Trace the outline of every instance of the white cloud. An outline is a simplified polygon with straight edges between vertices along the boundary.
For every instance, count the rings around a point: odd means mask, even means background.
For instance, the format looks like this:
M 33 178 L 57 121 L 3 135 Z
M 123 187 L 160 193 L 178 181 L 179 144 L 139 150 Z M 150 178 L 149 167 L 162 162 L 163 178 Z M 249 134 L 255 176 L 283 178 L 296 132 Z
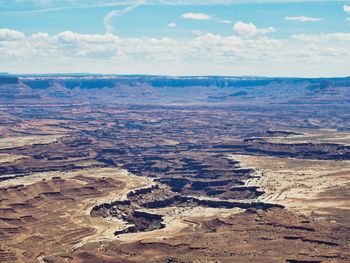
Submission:
M 217 20 L 216 22 L 223 24 L 232 24 L 232 21 L 228 20 Z
M 178 25 L 174 22 L 172 22 L 167 25 L 169 28 L 174 28 Z
M 324 75 L 322 76 L 348 74 L 347 70 L 350 66 L 350 33 L 314 34 L 295 35 L 291 38 L 276 39 L 262 33 L 272 29 L 261 29 L 250 25 L 246 31 L 255 33 L 254 38 L 246 37 L 246 33 L 228 36 L 199 32 L 189 39 L 155 38 L 124 38 L 111 34 L 81 34 L 70 31 L 66 31 L 53 35 L 41 32 L 31 35 L 25 35 L 21 32 L 4 29 L 0 29 L 0 37 L 9 41 L 0 41 L 0 68 L 7 71 L 28 73 L 63 72 L 79 72 L 116 73 L 188 75 L 236 75 L 307 76 Z
M 276 31 L 275 28 L 271 27 L 265 28 L 258 28 L 252 23 L 245 23 L 241 21 L 239 21 L 234 24 L 233 28 L 236 33 L 245 37 L 251 37 L 256 35 L 260 33 L 260 34 L 264 34 L 271 33 Z
M 302 16 L 289 16 L 285 17 L 285 20 L 290 21 L 307 22 L 318 22 L 323 20 L 322 18 L 318 18 Z
M 6 29 L 0 29 L 0 41 L 13 41 L 25 38 L 25 35 L 22 33 L 14 30 Z
M 259 33 L 263 34 L 272 33 L 276 32 L 276 29 L 273 27 L 267 27 L 269 28 L 264 28 L 258 29 L 259 31 Z
M 258 32 L 258 30 L 256 26 L 252 23 L 245 23 L 240 21 L 235 23 L 233 29 L 239 34 L 245 36 L 253 36 L 257 34 Z
M 119 41 L 121 39 L 117 36 L 112 34 L 103 34 L 105 35 L 97 34 L 81 34 L 70 31 L 65 31 L 56 35 L 56 38 L 61 41 L 68 43 L 69 42 L 71 43 L 76 42 L 97 43 L 104 43 L 102 44 L 110 43 L 114 43 Z M 42 35 L 43 36 L 48 36 L 47 32 L 46 34 Z
M 201 20 L 209 20 L 213 18 L 210 15 L 202 13 L 195 13 L 189 12 L 191 13 L 185 13 L 181 16 L 186 19 Z
M 344 4 L 343 9 L 346 13 L 350 14 L 350 5 L 345 5 Z
M 105 32 L 108 33 L 113 33 L 114 30 L 113 21 L 114 18 L 127 13 L 135 9 L 141 5 L 145 3 L 145 0 L 139 0 L 134 3 L 128 6 L 123 9 L 119 10 L 114 10 L 110 12 L 104 17 L 103 22 L 105 26 Z

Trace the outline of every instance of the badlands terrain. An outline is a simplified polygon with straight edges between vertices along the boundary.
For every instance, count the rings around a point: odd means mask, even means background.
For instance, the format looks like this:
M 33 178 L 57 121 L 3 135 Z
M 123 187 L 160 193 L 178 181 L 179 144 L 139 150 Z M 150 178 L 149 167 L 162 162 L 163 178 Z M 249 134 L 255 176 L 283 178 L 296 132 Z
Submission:
M 313 262 L 350 262 L 350 117 L 350 79 L 291 79 L 212 77 L 106 76 L 83 75 L 41 76 L 6 76 L 0 78 L 0 262 L 288 262 L 292 263 Z

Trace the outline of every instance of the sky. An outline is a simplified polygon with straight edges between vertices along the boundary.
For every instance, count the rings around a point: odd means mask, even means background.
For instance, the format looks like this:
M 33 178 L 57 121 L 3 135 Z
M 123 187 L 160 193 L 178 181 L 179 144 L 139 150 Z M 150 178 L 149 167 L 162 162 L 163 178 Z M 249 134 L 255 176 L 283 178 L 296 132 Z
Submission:
M 19 73 L 84 73 L 175 75 L 267 76 L 296 77 L 315 77 L 350 76 L 350 1 L 296 0 L 122 0 L 0 0 L 0 72 Z

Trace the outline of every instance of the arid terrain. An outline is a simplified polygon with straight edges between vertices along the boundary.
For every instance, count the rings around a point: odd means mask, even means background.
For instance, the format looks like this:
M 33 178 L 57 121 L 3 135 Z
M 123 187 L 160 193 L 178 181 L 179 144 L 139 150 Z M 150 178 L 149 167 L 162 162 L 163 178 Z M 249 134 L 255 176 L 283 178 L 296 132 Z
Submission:
M 23 76 L 25 77 L 2 77 L 0 108 L 0 262 L 229 262 L 350 262 L 350 152 L 349 79 L 291 79 L 241 80 L 216 78 L 203 80 L 147 77 L 89 78 Z

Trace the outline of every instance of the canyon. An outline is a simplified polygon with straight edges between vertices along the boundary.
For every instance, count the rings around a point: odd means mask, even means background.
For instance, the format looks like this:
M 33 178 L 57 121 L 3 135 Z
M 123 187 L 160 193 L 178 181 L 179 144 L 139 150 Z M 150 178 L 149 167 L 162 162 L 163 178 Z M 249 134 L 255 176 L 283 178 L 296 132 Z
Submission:
M 276 78 L 193 77 L 87 75 L 0 76 L 0 262 L 297 262 L 350 262 L 349 190 L 350 186 L 350 83 L 349 78 L 309 79 Z

